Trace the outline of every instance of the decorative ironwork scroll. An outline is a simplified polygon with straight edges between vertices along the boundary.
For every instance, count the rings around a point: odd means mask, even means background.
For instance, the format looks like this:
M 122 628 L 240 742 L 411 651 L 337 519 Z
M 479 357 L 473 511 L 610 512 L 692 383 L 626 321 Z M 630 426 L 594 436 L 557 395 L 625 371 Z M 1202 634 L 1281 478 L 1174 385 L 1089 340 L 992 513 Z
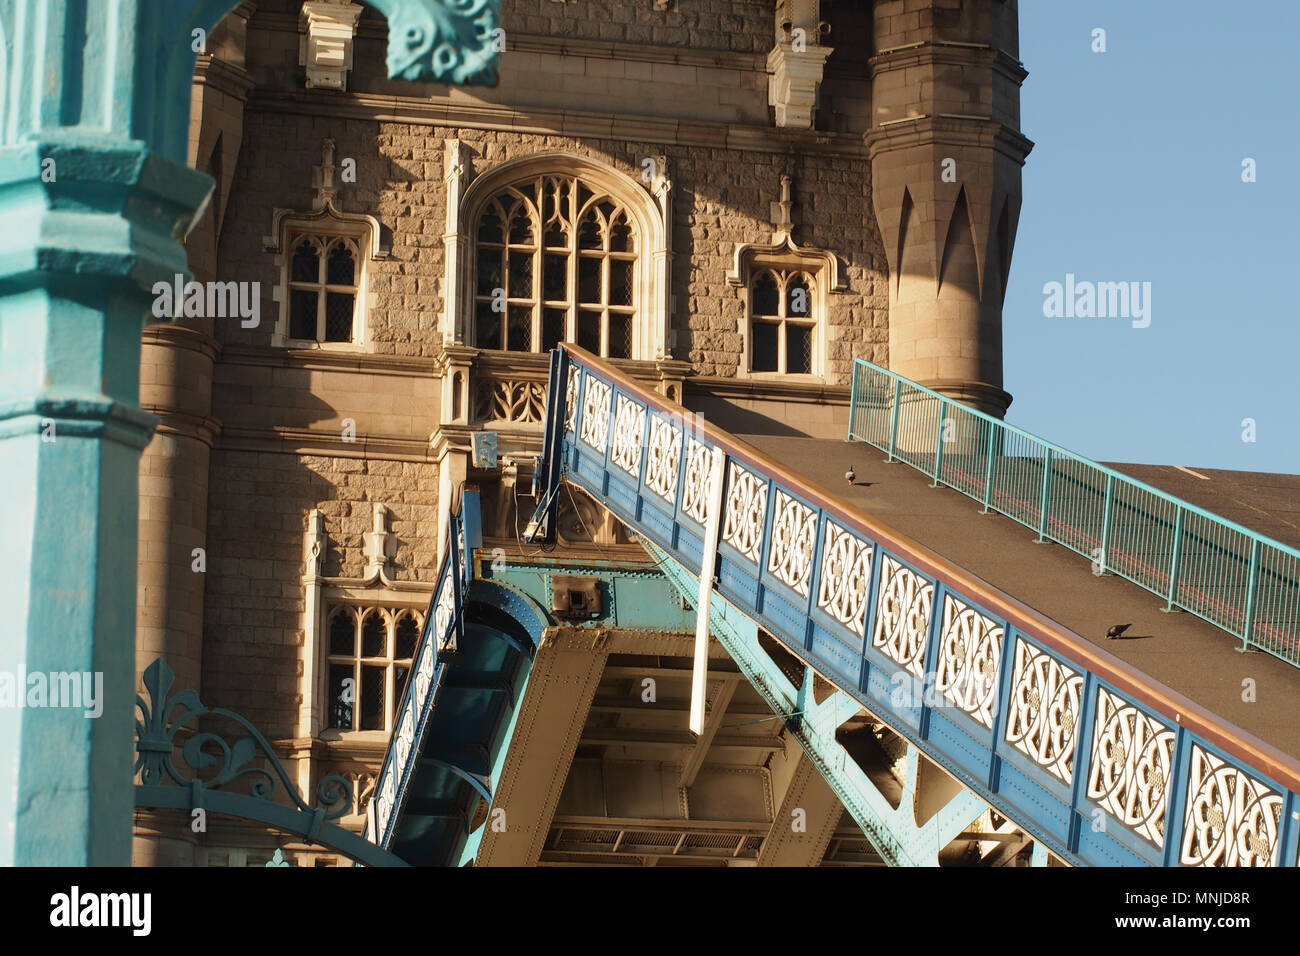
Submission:
M 615 415 L 614 434 L 614 441 L 611 460 L 615 465 L 634 477 L 638 475 L 640 464 L 640 455 L 645 429 L 646 411 L 644 407 L 619 394 L 616 399 L 617 410 Z
M 684 481 L 682 511 L 702 526 L 706 524 L 708 516 L 709 481 L 711 457 L 709 448 L 694 438 L 688 438 L 686 470 Z
M 176 675 L 161 657 L 146 669 L 143 680 L 149 699 L 136 697 L 136 759 L 134 770 L 140 781 L 136 788 L 136 806 L 169 809 L 200 809 L 255 820 L 305 836 L 308 842 L 321 843 L 368 865 L 405 865 L 401 860 L 331 821 L 352 812 L 353 790 L 345 777 L 336 774 L 324 775 L 316 785 L 313 805 L 302 796 L 266 738 L 245 717 L 223 708 L 206 707 L 193 689 L 170 693 Z M 232 742 L 216 732 L 189 727 L 203 717 L 227 718 L 247 733 Z M 183 728 L 195 730 L 182 745 L 176 740 Z M 175 759 L 179 745 L 181 761 Z
M 864 628 L 869 596 L 872 552 L 871 544 L 852 534 L 835 522 L 827 519 L 823 536 L 823 554 L 818 593 L 818 607 L 860 637 Z
M 606 449 L 610 408 L 610 386 L 591 375 L 586 375 L 581 424 L 581 437 L 583 441 L 598 452 L 604 453 Z
M 582 373 L 580 369 L 572 368 L 568 377 L 566 391 L 565 432 L 574 432 L 578 396 L 580 388 Z
M 807 597 L 816 541 L 817 513 L 777 487 L 774 496 L 774 510 L 771 544 L 767 569 L 801 596 Z
M 916 677 L 922 677 L 927 636 L 935 586 L 888 555 L 882 555 L 879 605 L 872 644 Z
M 500 28 L 500 0 L 390 0 L 371 1 L 388 16 L 389 46 L 387 56 L 389 78 L 466 85 L 496 86 L 498 79 L 499 55 L 504 44 L 504 35 Z
M 725 521 L 722 533 L 722 538 L 753 563 L 757 564 L 762 542 L 762 533 L 767 497 L 767 484 L 762 477 L 740 466 L 733 461 L 728 464 L 729 474 L 724 512 Z
M 646 486 L 670 505 L 675 503 L 681 450 L 681 431 L 663 418 L 652 416 L 650 420 L 650 433 L 645 480 Z
M 1006 740 L 1062 782 L 1069 784 L 1073 781 L 1073 759 L 1084 676 L 1022 639 L 1017 638 L 1008 716 L 1006 724 Z
M 1186 814 L 1180 860 L 1184 866 L 1274 866 L 1284 797 L 1256 778 L 1223 760 L 1198 744 L 1193 743 Z
M 1104 688 L 1098 688 L 1098 694 L 1087 796 L 1156 847 L 1164 846 L 1165 812 L 1176 731 Z
M 985 726 L 991 728 L 997 702 L 997 674 L 1002 652 L 1003 626 L 955 597 L 945 592 L 943 622 L 936 666 L 935 688 L 959 708 Z

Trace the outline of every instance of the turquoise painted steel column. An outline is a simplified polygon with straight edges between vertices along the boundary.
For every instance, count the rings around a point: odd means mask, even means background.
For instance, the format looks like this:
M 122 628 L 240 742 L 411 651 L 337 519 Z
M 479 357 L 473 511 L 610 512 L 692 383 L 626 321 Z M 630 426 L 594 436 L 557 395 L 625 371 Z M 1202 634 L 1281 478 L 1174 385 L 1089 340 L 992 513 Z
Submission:
M 942 484 L 940 477 L 942 471 L 946 421 L 946 413 L 948 403 L 946 399 L 941 399 L 939 409 L 939 415 L 935 451 L 935 464 L 931 487 L 938 487 Z
M 138 461 L 155 421 L 138 407 L 140 338 L 155 283 L 187 271 L 179 242 L 206 201 L 212 180 L 182 165 L 194 55 L 185 25 L 186 5 L 145 0 L 8 0 L 0 5 L 0 368 L 0 529 L 6 544 L 0 557 L 0 597 L 7 611 L 0 654 L 0 865 L 127 865 L 131 846 Z
M 1253 633 L 1257 602 L 1257 592 L 1259 573 L 1259 543 L 1258 539 L 1253 539 L 1251 544 L 1247 578 L 1247 592 L 1245 609 L 1243 618 L 1242 635 L 1243 644 L 1240 650 L 1244 651 L 1248 649 L 1254 638 Z
M 0 637 L 0 864 L 127 865 L 131 845 L 138 461 L 155 421 L 138 406 L 140 339 L 155 283 L 189 275 L 180 240 L 197 219 L 211 191 L 211 179 L 184 166 L 195 58 L 211 29 L 237 0 L 0 0 L 0 501 L 0 597 L 7 611 Z M 501 36 L 498 0 L 370 0 L 390 20 L 389 74 L 412 80 L 495 84 Z M 51 706 L 56 691 L 67 704 L 76 686 L 78 706 Z

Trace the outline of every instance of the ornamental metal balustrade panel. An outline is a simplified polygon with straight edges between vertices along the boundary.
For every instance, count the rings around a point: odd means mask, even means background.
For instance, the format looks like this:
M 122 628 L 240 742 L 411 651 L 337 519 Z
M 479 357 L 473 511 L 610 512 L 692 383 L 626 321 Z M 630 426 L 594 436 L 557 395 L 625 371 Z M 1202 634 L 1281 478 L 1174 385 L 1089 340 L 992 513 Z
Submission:
M 1062 858 L 1080 864 L 1217 865 L 1295 865 L 1300 831 L 1300 764 L 1233 727 L 940 557 L 855 511 L 765 456 L 646 389 L 580 348 L 565 344 L 552 357 L 547 426 L 533 530 L 540 536 L 554 519 L 545 513 L 562 480 L 578 485 L 692 575 L 700 574 L 709 526 L 716 525 L 714 589 L 790 650 Z M 1120 486 L 1116 478 L 1035 439 L 952 407 L 937 394 L 912 400 L 910 422 L 897 419 L 914 395 L 904 383 L 857 370 L 851 432 L 930 469 L 931 476 L 1005 503 L 1018 502 L 1027 523 L 1049 535 L 1060 521 L 1082 546 L 1106 527 L 1146 539 L 1148 553 L 1177 542 L 1196 564 L 1187 581 L 1205 587 L 1202 553 L 1174 540 L 1174 529 L 1133 531 L 1137 509 L 1148 516 L 1164 498 L 1141 486 Z M 1233 542 L 1184 520 L 1180 535 L 1200 548 L 1231 549 Z M 952 410 L 965 453 L 944 452 L 942 418 Z M 714 449 L 724 454 L 722 493 L 709 486 Z M 1286 601 L 1270 594 L 1268 613 L 1273 620 Z M 988 455 L 1012 447 L 1029 454 Z M 1056 510 L 1042 521 L 1043 501 Z M 710 521 L 714 501 L 723 511 Z
M 1300 550 L 1292 548 L 976 410 L 964 406 L 874 364 L 856 358 L 851 393 L 849 438 L 863 441 L 952 488 L 1038 532 L 1040 540 L 1053 540 L 1166 599 L 1167 605 L 1193 613 L 1259 649 L 1300 667 Z
M 409 673 L 396 711 L 395 728 L 383 761 L 372 800 L 367 809 L 366 839 L 384 849 L 390 846 L 396 822 L 400 816 L 410 778 L 423 746 L 426 727 L 440 689 L 446 661 L 456 653 L 464 634 L 464 605 L 472 575 L 472 550 L 479 544 L 478 493 L 467 489 L 463 494 L 461 511 L 448 513 L 448 544 L 430 600 L 418 646 L 416 662 Z

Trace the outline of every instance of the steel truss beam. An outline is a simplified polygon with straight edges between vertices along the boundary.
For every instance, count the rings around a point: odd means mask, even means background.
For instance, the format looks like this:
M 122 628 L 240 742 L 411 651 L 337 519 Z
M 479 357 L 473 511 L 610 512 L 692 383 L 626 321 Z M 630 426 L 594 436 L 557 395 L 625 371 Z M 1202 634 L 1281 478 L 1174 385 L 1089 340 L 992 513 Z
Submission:
M 938 853 L 983 813 L 987 805 L 974 794 L 964 789 L 921 825 L 917 825 L 914 806 L 918 790 L 919 752 L 909 742 L 902 798 L 896 810 L 835 738 L 835 730 L 862 709 L 852 698 L 838 690 L 818 705 L 812 693 L 813 670 L 805 664 L 803 684 L 796 688 L 759 645 L 759 627 L 724 598 L 715 592 L 709 607 L 709 631 L 727 651 L 750 682 L 785 724 L 885 862 L 897 866 L 938 866 Z M 699 580 L 650 541 L 642 541 L 667 578 L 685 599 L 694 601 Z

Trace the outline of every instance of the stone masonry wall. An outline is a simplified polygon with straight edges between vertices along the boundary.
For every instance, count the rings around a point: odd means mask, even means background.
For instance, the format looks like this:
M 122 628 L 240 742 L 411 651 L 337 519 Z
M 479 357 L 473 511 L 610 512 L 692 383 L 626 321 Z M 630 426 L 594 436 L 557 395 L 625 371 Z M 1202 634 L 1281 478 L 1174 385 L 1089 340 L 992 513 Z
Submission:
M 390 509 L 389 529 L 399 542 L 393 564 L 396 578 L 432 581 L 435 571 L 437 532 L 437 468 L 434 464 L 219 450 L 213 453 L 209 494 L 208 563 L 205 600 L 204 696 L 243 713 L 272 738 L 295 736 L 300 687 L 304 589 L 302 583 L 305 516 L 313 506 L 322 509 L 331 543 L 322 571 L 327 576 L 360 577 L 363 573 L 362 533 L 371 530 L 371 502 L 384 502 Z
M 320 163 L 320 140 L 328 136 L 337 142 L 336 159 L 355 158 L 358 182 L 340 186 L 339 205 L 349 212 L 367 211 L 393 232 L 389 258 L 370 264 L 370 290 L 377 296 L 366 321 L 373 353 L 431 357 L 438 353 L 444 274 L 442 237 L 446 204 L 442 141 L 455 136 L 470 145 L 478 174 L 505 160 L 545 150 L 560 150 L 598 159 L 635 178 L 645 156 L 667 155 L 674 188 L 673 288 L 676 304 L 670 327 L 681 332 L 676 356 L 691 361 L 700 375 L 735 376 L 742 351 L 745 291 L 726 283 L 737 245 L 771 240 L 770 203 L 780 197 L 780 176 L 788 169 L 793 173 L 797 240 L 835 250 L 847 267 L 848 291 L 828 296 L 830 381 L 846 383 L 854 354 L 880 362 L 887 339 L 887 299 L 883 255 L 871 213 L 866 158 L 667 146 L 656 144 L 348 120 L 249 111 L 237 177 L 221 242 L 219 278 L 261 281 L 263 322 L 246 331 L 233 321 L 220 327 L 218 337 L 229 343 L 269 346 L 279 306 L 270 296 L 280 278 L 272 256 L 260 248 L 274 207 L 311 208 L 311 167 Z
M 671 329 L 677 333 L 673 357 L 688 360 L 699 375 L 735 377 L 742 352 L 745 291 L 726 282 L 738 243 L 769 243 L 782 173 L 792 174 L 796 240 L 838 253 L 849 290 L 828 296 L 827 381 L 847 384 L 853 355 L 884 363 L 888 341 L 885 259 L 872 208 L 869 163 L 858 138 L 869 116 L 850 35 L 829 62 L 827 136 L 769 129 L 764 57 L 772 42 L 772 0 L 679 0 L 665 13 L 646 0 L 586 0 L 565 5 L 544 0 L 504 0 L 503 23 L 517 48 L 506 54 L 502 85 L 493 91 L 394 83 L 383 76 L 384 24 L 367 7 L 346 96 L 303 90 L 297 64 L 297 2 L 262 0 L 248 27 L 247 68 L 257 84 L 247 104 L 242 143 L 219 243 L 215 279 L 261 282 L 261 325 L 253 330 L 219 319 L 213 333 L 228 351 L 215 368 L 212 414 L 224 427 L 211 456 L 205 598 L 203 695 L 241 711 L 272 737 L 293 736 L 300 685 L 303 536 L 306 512 L 321 507 L 332 544 L 323 573 L 356 577 L 364 566 L 361 542 L 376 500 L 391 508 L 398 578 L 431 582 L 439 518 L 436 465 L 384 458 L 383 442 L 403 444 L 408 455 L 428 441 L 438 419 L 433 361 L 441 346 L 445 226 L 444 139 L 459 138 L 470 148 L 475 173 L 541 150 L 561 150 L 597 159 L 637 179 L 643 157 L 667 155 L 674 202 Z M 336 357 L 324 372 L 269 348 L 281 305 L 271 298 L 280 272 L 262 243 L 275 208 L 311 209 L 313 175 L 326 136 L 336 141 L 335 161 L 356 159 L 356 183 L 339 183 L 339 207 L 375 216 L 392 239 L 389 258 L 370 264 L 367 348 L 349 369 Z M 608 129 L 636 130 L 642 116 L 647 135 L 572 135 L 511 129 L 527 125 L 533 105 L 611 119 Z M 273 449 L 286 429 L 319 436 L 326 453 L 348 417 L 356 419 L 359 446 L 339 456 L 238 450 L 251 445 Z M 614 44 L 608 52 L 565 53 L 557 41 L 569 38 Z M 718 51 L 712 65 L 676 63 L 676 51 Z M 443 108 L 479 110 L 473 125 L 436 119 Z M 373 362 L 404 364 L 405 372 L 378 374 L 366 369 Z M 409 100 L 376 102 L 373 94 L 399 94 Z M 559 119 L 558 111 L 537 119 L 534 130 Z

